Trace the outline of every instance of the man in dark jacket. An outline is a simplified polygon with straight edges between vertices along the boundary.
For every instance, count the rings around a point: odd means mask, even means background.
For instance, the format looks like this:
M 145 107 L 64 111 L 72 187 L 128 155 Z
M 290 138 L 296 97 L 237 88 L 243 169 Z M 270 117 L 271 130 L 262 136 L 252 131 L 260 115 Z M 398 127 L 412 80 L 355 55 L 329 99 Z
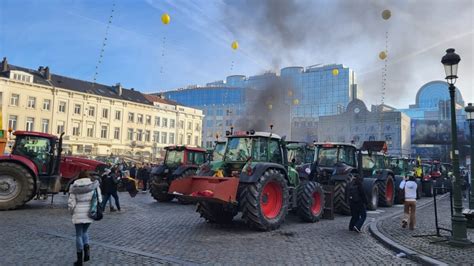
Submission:
M 107 204 L 107 203 L 111 196 L 113 197 L 118 211 L 121 211 L 118 194 L 117 191 L 118 184 L 118 180 L 120 177 L 120 172 L 117 167 L 114 167 L 111 173 L 107 175 L 103 176 L 103 185 L 102 183 L 104 198 L 103 196 L 102 206 L 104 210 Z
M 349 188 L 349 193 L 348 193 L 351 212 L 352 217 L 350 221 L 349 230 L 354 231 L 360 233 L 366 218 L 366 207 L 368 203 L 365 193 L 362 186 L 362 178 L 357 176 L 353 180 L 349 185 L 348 190 Z

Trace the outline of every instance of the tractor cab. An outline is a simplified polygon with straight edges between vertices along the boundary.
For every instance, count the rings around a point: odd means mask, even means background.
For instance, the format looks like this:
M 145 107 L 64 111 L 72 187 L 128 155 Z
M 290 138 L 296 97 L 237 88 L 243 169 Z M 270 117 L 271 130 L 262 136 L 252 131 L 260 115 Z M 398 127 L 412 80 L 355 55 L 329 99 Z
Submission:
M 164 161 L 164 165 L 171 169 L 175 169 L 182 165 L 200 165 L 206 161 L 205 155 L 205 151 L 202 149 L 183 146 L 170 146 L 165 148 L 166 152 Z
M 212 152 L 212 156 L 210 161 L 222 161 L 224 156 L 226 146 L 226 142 L 224 141 L 216 141 L 214 148 Z
M 356 152 L 357 150 L 355 146 L 351 144 L 339 143 L 326 143 L 315 143 L 315 149 L 314 162 L 311 168 L 311 176 L 319 182 L 323 184 L 333 184 L 330 177 L 337 175 L 346 175 L 356 168 L 357 163 L 356 156 Z
M 410 175 L 411 171 L 410 165 L 408 159 L 404 158 L 393 157 L 389 157 L 388 159 L 389 167 L 393 172 L 395 175 L 402 176 L 406 176 Z
M 26 131 L 16 131 L 12 133 L 16 136 L 14 145 L 10 154 L 22 157 L 31 161 L 37 168 L 39 176 L 49 176 L 58 175 L 58 171 L 59 167 L 61 150 L 61 140 L 58 141 L 57 137 L 53 135 L 43 133 Z
M 289 141 L 291 142 L 287 142 L 287 146 L 288 154 L 287 153 L 288 160 L 293 166 L 297 166 L 299 165 L 311 163 L 313 162 L 315 150 L 313 146 L 303 142 Z

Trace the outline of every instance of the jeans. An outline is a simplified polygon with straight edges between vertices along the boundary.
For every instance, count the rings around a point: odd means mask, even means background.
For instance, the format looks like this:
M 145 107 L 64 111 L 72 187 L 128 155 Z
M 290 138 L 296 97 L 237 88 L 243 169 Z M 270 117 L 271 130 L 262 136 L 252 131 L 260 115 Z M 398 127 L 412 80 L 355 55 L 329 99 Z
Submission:
M 352 217 L 350 221 L 349 228 L 351 231 L 355 225 L 360 231 L 366 219 L 366 208 L 364 204 L 360 202 L 351 202 L 350 205 L 351 213 Z
M 89 244 L 89 240 L 88 233 L 87 231 L 90 225 L 90 223 L 82 223 L 80 224 L 75 224 L 76 236 L 76 246 L 77 252 L 82 252 L 83 250 L 84 245 L 88 245 Z
M 115 204 L 118 210 L 122 209 L 120 207 L 119 198 L 117 192 L 115 191 L 116 192 L 107 193 L 105 194 L 103 199 L 102 206 L 103 210 L 105 210 L 106 205 L 111 196 L 114 198 Z
M 409 229 L 412 230 L 415 228 L 416 220 L 416 201 L 405 201 L 404 204 L 404 217 L 403 221 L 407 222 L 409 226 Z

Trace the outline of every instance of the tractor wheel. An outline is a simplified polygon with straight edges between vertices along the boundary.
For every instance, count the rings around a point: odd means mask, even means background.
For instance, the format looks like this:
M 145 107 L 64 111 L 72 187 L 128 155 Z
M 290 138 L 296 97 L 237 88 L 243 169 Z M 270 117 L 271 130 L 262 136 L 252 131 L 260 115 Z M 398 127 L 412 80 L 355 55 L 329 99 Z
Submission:
M 22 166 L 14 163 L 4 162 L 0 164 L 0 210 L 6 210 L 15 209 L 23 205 L 28 201 L 34 196 L 34 179 L 30 172 Z
M 178 177 L 175 180 L 186 178 L 186 177 L 195 175 L 196 174 L 196 170 L 192 169 L 190 169 L 184 172 Z M 186 200 L 179 197 L 177 197 L 178 202 L 181 204 L 185 205 L 193 203 L 192 201 Z
M 394 191 L 395 193 L 394 186 L 394 181 L 392 176 L 390 175 L 389 174 L 385 180 L 377 181 L 378 190 L 379 196 L 378 205 L 384 207 L 389 207 L 393 206 L 394 198 Z
M 366 191 L 367 201 L 368 199 L 368 204 L 367 209 L 373 211 L 377 209 L 378 208 L 379 198 L 379 194 L 377 182 L 373 183 L 367 183 L 367 186 L 371 186 L 368 190 L 366 189 L 363 190 Z
M 335 182 L 334 191 L 334 206 L 335 212 L 336 212 L 343 215 L 350 215 L 350 207 L 347 195 L 348 191 L 347 190 L 349 182 L 351 182 L 352 178 L 352 176 L 347 176 L 349 177 L 345 180 L 341 181 L 337 181 Z
M 168 192 L 169 186 L 167 182 L 163 180 L 157 180 L 161 178 L 159 177 L 154 177 L 151 183 L 150 192 L 153 198 L 159 202 L 167 202 L 171 201 L 174 197 L 173 195 L 168 194 Z
M 233 219 L 233 218 L 237 213 L 238 212 L 227 210 L 226 210 L 222 204 L 215 203 L 209 202 L 198 202 L 196 212 L 200 213 L 201 217 L 208 221 L 210 223 L 216 223 L 221 224 L 230 223 Z
M 306 181 L 298 186 L 297 197 L 297 212 L 301 219 L 306 222 L 314 222 L 318 221 L 321 217 L 324 211 L 324 191 L 318 183 L 311 181 Z
M 422 182 L 422 185 L 423 193 L 425 197 L 432 197 L 434 193 L 433 181 L 431 180 L 427 181 Z
M 249 226 L 256 229 L 266 231 L 277 229 L 283 222 L 286 217 L 288 211 L 289 197 L 289 193 L 287 183 L 282 173 L 272 169 L 269 169 L 261 176 L 257 182 L 247 185 L 242 192 L 239 200 L 242 211 L 242 217 Z
M 394 182 L 395 184 L 395 191 L 394 204 L 403 204 L 404 202 L 404 190 L 402 189 L 400 189 L 400 185 L 403 180 L 403 177 L 401 176 L 395 176 Z M 421 186 L 420 184 L 420 188 L 421 190 Z

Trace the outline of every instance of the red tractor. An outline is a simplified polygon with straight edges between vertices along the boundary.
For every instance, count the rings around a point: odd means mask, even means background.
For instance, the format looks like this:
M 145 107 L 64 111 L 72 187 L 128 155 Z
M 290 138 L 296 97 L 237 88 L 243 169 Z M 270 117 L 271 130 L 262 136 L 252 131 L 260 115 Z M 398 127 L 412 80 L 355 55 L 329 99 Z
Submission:
M 100 173 L 106 168 L 106 164 L 97 161 L 69 156 L 61 157 L 63 133 L 59 139 L 54 135 L 43 133 L 27 131 L 17 131 L 12 134 L 16 136 L 10 155 L 0 155 L 0 210 L 5 210 L 16 209 L 32 199 L 37 195 L 50 194 L 56 194 L 59 192 L 67 192 L 70 184 L 76 179 L 81 171 L 91 171 Z

